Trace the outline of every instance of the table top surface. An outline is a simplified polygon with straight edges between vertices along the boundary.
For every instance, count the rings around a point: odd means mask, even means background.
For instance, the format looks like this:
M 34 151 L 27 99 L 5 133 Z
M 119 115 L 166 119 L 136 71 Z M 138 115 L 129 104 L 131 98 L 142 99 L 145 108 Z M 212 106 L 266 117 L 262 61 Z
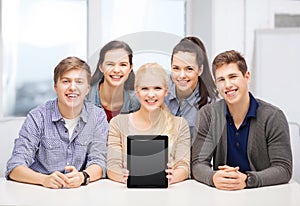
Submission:
M 224 191 L 205 185 L 194 180 L 189 180 L 169 186 L 167 189 L 128 189 L 125 184 L 118 183 L 107 179 L 103 179 L 75 189 L 50 189 L 40 186 L 8 181 L 1 177 L 0 182 L 0 205 L 91 205 L 112 205 L 133 206 L 137 205 L 148 206 L 165 205 L 163 206 L 174 205 L 201 205 L 205 206 L 209 205 L 224 206 L 228 205 L 233 206 L 257 206 L 261 205 L 284 206 L 300 206 L 300 185 L 293 181 L 287 184 L 235 191 Z

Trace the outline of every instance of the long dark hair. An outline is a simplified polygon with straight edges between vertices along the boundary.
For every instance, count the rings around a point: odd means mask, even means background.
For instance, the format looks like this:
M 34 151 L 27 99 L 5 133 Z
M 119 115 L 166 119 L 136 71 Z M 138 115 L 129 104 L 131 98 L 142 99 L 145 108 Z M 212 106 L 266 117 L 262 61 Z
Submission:
M 96 69 L 91 79 L 91 85 L 92 85 L 99 81 L 99 79 L 103 79 L 102 82 L 100 82 L 101 84 L 104 80 L 103 75 L 104 77 L 104 75 L 99 69 L 102 64 L 103 63 L 105 58 L 105 54 L 109 51 L 117 49 L 123 49 L 128 53 L 129 61 L 129 62 L 132 67 L 132 62 L 133 54 L 132 50 L 126 42 L 121 41 L 113 40 L 115 41 L 111 41 L 102 47 L 99 54 L 99 58 Z M 127 79 L 124 84 L 124 89 L 127 90 L 134 90 L 134 84 L 135 76 L 133 70 L 132 70 L 129 75 Z
M 208 61 L 207 54 L 205 47 L 202 41 L 198 38 L 194 36 L 187 36 L 189 37 L 184 37 L 173 49 L 171 60 L 171 64 L 173 61 L 173 56 L 178 52 L 185 52 L 192 53 L 196 54 L 196 59 L 198 66 L 204 65 L 203 66 L 203 70 L 202 74 L 198 77 L 200 98 L 199 102 L 197 102 L 197 108 L 200 109 L 203 105 L 216 101 L 218 94 L 216 87 L 211 74 Z

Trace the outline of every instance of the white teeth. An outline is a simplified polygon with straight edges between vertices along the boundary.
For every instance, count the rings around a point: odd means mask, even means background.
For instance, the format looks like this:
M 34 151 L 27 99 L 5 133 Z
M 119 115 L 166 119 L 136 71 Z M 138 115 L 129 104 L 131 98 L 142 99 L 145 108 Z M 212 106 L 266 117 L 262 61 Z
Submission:
M 146 100 L 147 102 L 152 103 L 156 102 L 156 100 Z
M 237 90 L 231 90 L 224 93 L 231 95 L 229 94 L 232 94 Z
M 69 97 L 73 98 L 79 96 L 75 94 L 68 94 L 68 98 Z
M 186 86 L 188 83 L 188 81 L 184 80 L 180 80 L 178 81 L 179 85 L 184 86 Z
M 121 76 L 117 76 L 113 75 L 112 78 L 117 79 L 121 78 Z

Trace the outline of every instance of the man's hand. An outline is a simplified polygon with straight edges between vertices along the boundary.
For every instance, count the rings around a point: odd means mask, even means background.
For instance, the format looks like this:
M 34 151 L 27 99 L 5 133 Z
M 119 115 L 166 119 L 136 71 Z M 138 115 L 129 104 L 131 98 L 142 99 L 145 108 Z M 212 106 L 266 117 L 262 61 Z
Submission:
M 45 187 L 55 189 L 59 189 L 64 187 L 69 183 L 69 179 L 67 178 L 65 174 L 64 174 L 60 172 L 56 171 L 49 175 L 46 175 L 43 181 L 42 180 L 42 185 Z
M 82 172 L 80 172 L 73 166 L 67 166 L 63 169 L 66 169 L 64 170 L 69 172 L 68 173 L 64 175 L 68 178 L 68 183 L 64 186 L 67 188 L 75 188 L 80 187 L 84 180 L 84 176 Z
M 238 190 L 243 189 L 246 187 L 246 183 L 245 181 L 247 177 L 247 175 L 240 172 L 239 171 L 239 167 L 232 167 L 225 165 L 223 166 L 218 166 L 219 170 L 214 174 L 213 179 L 214 184 L 217 189 L 226 190 Z

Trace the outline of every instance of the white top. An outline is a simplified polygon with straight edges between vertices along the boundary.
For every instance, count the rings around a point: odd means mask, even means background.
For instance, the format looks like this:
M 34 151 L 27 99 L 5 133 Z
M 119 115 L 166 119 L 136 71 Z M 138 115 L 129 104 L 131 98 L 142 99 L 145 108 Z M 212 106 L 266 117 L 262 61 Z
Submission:
M 65 121 L 65 127 L 68 129 L 69 133 L 69 139 L 71 139 L 72 135 L 74 130 L 77 125 L 78 121 L 80 117 L 80 115 L 72 119 L 63 118 Z

